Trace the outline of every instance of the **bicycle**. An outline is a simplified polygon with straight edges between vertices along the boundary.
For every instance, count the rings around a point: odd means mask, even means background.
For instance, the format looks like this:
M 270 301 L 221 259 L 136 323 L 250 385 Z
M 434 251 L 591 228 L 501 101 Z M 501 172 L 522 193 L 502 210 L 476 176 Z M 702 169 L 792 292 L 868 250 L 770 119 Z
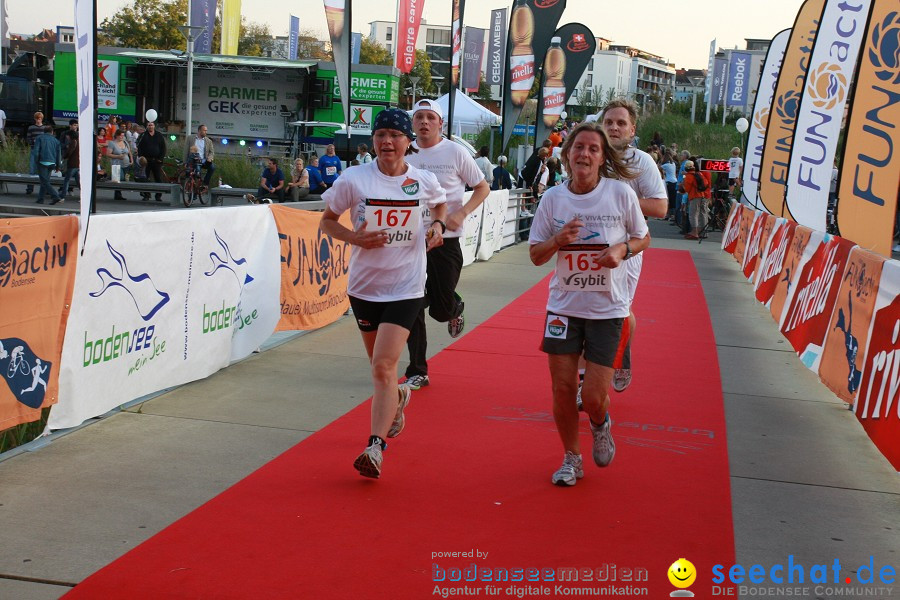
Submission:
M 203 193 L 206 191 L 201 176 L 192 169 L 188 168 L 181 175 L 180 180 L 182 195 L 182 199 L 185 207 L 190 207 L 196 198 L 202 206 L 208 204 L 208 197 Z
M 7 373 L 8 378 L 12 379 L 16 374 L 17 370 L 26 375 L 30 372 L 30 366 L 28 362 L 23 356 L 22 347 L 18 347 L 12 351 Z

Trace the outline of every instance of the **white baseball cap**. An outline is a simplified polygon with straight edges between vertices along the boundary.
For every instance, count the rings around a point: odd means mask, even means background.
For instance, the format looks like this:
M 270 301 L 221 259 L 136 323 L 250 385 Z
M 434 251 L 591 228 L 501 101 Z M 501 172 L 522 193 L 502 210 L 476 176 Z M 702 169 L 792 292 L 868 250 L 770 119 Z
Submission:
M 441 108 L 439 104 L 435 101 L 431 99 L 420 99 L 415 103 L 414 108 L 413 114 L 421 110 L 430 110 L 436 113 L 440 119 L 443 119 L 443 113 Z

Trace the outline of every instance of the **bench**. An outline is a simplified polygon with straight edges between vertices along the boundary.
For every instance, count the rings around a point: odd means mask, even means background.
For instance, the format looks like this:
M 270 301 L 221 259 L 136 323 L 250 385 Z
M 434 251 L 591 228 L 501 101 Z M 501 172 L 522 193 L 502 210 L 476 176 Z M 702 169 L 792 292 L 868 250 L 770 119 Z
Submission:
M 138 182 L 130 181 L 117 182 L 105 181 L 98 181 L 94 183 L 97 189 L 105 189 L 123 192 L 130 191 L 142 193 L 166 193 L 169 197 L 169 205 L 181 205 L 181 186 L 175 183 Z M 14 173 L 0 173 L 0 183 L 17 183 L 27 185 L 39 186 L 39 179 L 37 175 Z M 62 184 L 64 178 L 53 175 L 50 179 L 52 185 L 57 188 Z M 70 184 L 78 184 L 78 180 L 73 180 Z
M 257 195 L 258 189 L 245 188 L 215 187 L 210 189 L 211 205 L 223 205 L 223 199 L 227 197 L 234 198 L 242 198 L 248 194 Z M 321 195 L 317 194 L 310 194 L 298 203 L 294 203 L 287 199 L 286 202 L 296 206 L 303 205 L 302 208 L 310 210 L 320 210 L 324 208 L 324 204 L 321 200 Z M 286 194 L 286 198 L 289 198 L 289 194 Z

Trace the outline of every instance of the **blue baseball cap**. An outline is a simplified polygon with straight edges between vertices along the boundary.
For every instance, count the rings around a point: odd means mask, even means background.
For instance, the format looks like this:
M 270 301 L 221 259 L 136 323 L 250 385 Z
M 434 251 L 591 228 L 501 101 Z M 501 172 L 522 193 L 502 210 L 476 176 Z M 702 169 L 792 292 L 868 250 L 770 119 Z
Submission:
M 400 131 L 406 135 L 410 140 L 414 140 L 415 136 L 413 132 L 411 119 L 405 111 L 397 108 L 389 108 L 380 112 L 375 118 L 372 129 L 373 134 L 380 129 L 391 129 Z

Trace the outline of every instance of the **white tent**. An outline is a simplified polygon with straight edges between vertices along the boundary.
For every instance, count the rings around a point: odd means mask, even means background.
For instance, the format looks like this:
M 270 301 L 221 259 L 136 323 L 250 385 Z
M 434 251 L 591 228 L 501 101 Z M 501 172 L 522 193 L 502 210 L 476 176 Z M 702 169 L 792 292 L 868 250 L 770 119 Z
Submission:
M 474 135 L 487 126 L 501 124 L 501 118 L 482 106 L 456 88 L 455 93 L 453 127 L 455 135 L 462 137 L 466 134 Z M 444 113 L 444 122 L 448 120 L 449 93 L 436 100 Z

